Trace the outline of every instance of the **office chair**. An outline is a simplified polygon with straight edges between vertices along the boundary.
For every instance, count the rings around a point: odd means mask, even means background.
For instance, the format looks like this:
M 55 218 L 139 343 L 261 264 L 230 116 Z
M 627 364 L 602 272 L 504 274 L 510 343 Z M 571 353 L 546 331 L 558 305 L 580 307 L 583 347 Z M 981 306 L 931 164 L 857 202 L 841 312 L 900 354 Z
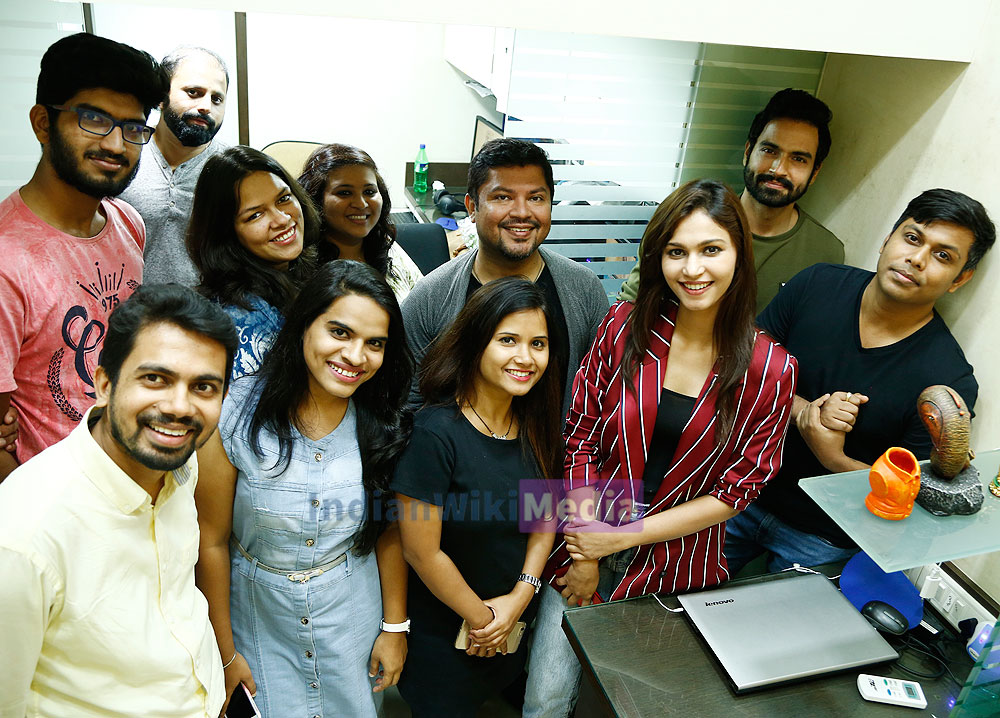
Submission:
M 450 260 L 450 255 L 445 229 L 436 223 L 409 224 L 396 224 L 397 231 L 396 240 L 402 248 L 416 264 L 424 275 Z
M 311 153 L 324 144 L 324 143 L 291 140 L 273 142 L 263 148 L 262 151 L 278 161 L 289 173 L 293 178 L 297 178 L 301 173 L 306 161 Z

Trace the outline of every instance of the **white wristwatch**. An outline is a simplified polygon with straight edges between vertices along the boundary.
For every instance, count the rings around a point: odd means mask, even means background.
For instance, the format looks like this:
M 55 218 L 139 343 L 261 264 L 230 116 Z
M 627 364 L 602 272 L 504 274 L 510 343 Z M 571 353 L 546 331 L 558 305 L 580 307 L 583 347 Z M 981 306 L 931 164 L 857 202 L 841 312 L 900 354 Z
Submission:
M 403 623 L 387 623 L 383 618 L 380 622 L 380 630 L 384 632 L 395 633 L 410 633 L 410 620 L 408 617 Z
M 527 583 L 534 588 L 534 593 L 537 594 L 542 586 L 542 581 L 538 578 L 525 573 L 523 573 L 518 576 L 517 581 Z

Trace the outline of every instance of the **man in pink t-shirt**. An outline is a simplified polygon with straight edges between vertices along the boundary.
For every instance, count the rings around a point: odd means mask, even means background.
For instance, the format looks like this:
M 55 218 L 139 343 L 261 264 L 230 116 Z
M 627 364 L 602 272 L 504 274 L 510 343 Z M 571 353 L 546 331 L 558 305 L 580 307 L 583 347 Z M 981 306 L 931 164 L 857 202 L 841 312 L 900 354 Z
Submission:
M 13 405 L 19 417 L 16 457 L 0 451 L 0 481 L 19 464 L 68 435 L 94 400 L 93 379 L 111 309 L 129 296 L 142 280 L 142 250 L 146 235 L 140 215 L 126 203 L 114 199 L 136 174 L 142 144 L 149 141 L 153 131 L 145 125 L 150 110 L 164 99 L 169 86 L 157 63 L 147 54 L 104 38 L 82 33 L 57 40 L 42 58 L 35 103 L 28 115 L 43 154 L 30 181 L 0 203 L 0 371 L 0 417 Z

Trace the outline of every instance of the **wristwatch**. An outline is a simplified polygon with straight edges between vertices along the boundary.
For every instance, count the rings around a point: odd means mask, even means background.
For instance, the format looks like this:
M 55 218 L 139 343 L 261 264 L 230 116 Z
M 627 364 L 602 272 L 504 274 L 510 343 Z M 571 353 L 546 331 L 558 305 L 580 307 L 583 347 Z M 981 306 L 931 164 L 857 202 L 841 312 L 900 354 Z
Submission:
M 397 633 L 410 633 L 410 620 L 408 617 L 403 623 L 387 623 L 383 618 L 380 622 L 380 629 L 382 632 Z
M 542 586 L 542 582 L 539 578 L 523 573 L 518 576 L 517 581 L 520 582 L 524 582 L 530 584 L 534 589 L 534 593 L 537 594 Z

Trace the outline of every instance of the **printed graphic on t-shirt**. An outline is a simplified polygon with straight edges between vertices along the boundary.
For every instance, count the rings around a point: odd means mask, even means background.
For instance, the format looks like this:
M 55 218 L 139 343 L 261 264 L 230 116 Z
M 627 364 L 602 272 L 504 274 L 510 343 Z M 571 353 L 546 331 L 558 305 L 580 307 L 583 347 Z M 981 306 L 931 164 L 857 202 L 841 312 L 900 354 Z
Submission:
M 86 407 L 77 407 L 68 399 L 64 390 L 64 372 L 73 372 L 82 384 L 90 388 L 83 393 L 90 399 L 95 398 L 93 373 L 100 362 L 100 352 L 107 329 L 107 317 L 116 306 L 139 285 L 133 278 L 125 281 L 126 267 L 123 262 L 115 269 L 110 271 L 103 268 L 99 259 L 94 264 L 93 276 L 88 280 L 76 282 L 77 289 L 86 293 L 91 299 L 80 298 L 81 304 L 75 304 L 66 311 L 62 321 L 61 330 L 63 345 L 57 348 L 50 359 L 47 377 L 48 388 L 56 405 L 62 413 L 75 422 L 81 420 Z M 97 306 L 93 300 L 100 303 L 101 313 L 96 312 Z M 128 291 L 122 292 L 123 281 Z

